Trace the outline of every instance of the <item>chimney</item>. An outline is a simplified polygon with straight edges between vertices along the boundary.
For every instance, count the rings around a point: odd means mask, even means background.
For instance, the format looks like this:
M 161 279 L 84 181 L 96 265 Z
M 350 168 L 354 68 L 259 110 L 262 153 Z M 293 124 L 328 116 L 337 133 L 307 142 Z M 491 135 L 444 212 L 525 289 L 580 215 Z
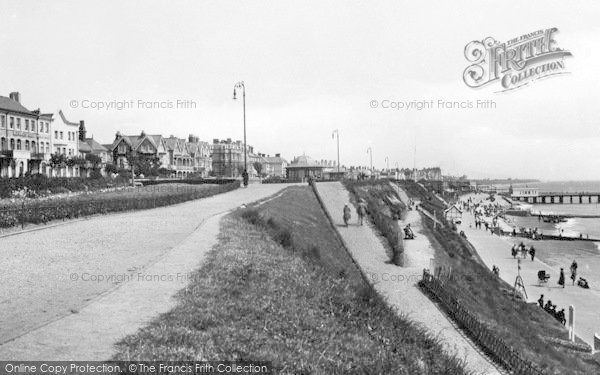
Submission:
M 213 139 L 213 144 L 218 144 L 219 143 L 219 139 Z
M 275 156 L 276 157 L 280 157 L 280 153 L 276 153 Z
M 9 95 L 10 99 L 19 103 L 20 103 L 20 93 L 18 92 L 11 92 Z
M 84 120 L 80 120 L 79 133 L 79 138 L 81 141 L 85 141 L 86 137 L 86 133 L 85 124 Z

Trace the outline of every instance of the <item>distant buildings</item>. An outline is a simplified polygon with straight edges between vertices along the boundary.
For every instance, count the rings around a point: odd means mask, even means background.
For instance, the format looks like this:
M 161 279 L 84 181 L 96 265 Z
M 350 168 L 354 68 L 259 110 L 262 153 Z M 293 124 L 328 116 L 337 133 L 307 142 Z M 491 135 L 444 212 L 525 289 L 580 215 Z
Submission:
M 304 181 L 310 178 L 318 179 L 322 178 L 323 174 L 323 170 L 325 167 L 318 162 L 309 157 L 305 155 L 303 155 L 295 158 L 287 167 L 287 179 L 292 180 Z
M 30 111 L 21 104 L 21 95 L 17 92 L 12 92 L 8 97 L 0 96 L 0 177 L 16 177 L 31 173 L 40 173 L 47 174 L 49 170 L 49 163 L 53 139 L 51 138 L 53 114 L 42 114 L 39 109 Z
M 118 131 L 113 142 L 108 148 L 112 155 L 113 163 L 119 168 L 131 168 L 129 161 L 132 158 L 144 158 L 158 167 L 166 170 L 170 177 L 185 177 L 191 174 L 197 174 L 207 177 L 212 169 L 212 160 L 208 143 L 200 141 L 197 136 L 191 135 L 187 140 L 171 136 L 166 138 L 161 135 L 149 135 L 143 131 L 138 135 L 122 135 Z
M 244 145 L 240 140 L 232 142 L 231 137 L 225 140 L 213 139 L 213 143 L 211 144 L 212 152 L 212 170 L 214 175 L 218 177 L 238 177 L 242 175 L 244 168 Z M 247 145 L 246 149 L 247 155 L 246 160 L 250 174 L 253 162 L 260 160 L 258 155 L 254 155 L 252 146 Z

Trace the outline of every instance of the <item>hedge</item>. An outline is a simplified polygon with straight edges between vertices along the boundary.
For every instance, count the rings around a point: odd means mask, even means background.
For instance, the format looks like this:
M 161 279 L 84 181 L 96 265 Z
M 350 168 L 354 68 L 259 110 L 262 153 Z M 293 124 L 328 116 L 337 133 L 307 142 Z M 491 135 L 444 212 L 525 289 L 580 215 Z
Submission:
M 102 196 L 92 194 L 71 198 L 61 199 L 57 202 L 40 201 L 32 200 L 0 208 L 0 228 L 6 228 L 18 225 L 23 226 L 27 223 L 37 224 L 44 223 L 54 220 L 61 220 L 77 218 L 91 215 L 152 208 L 170 205 L 207 197 L 217 194 L 234 190 L 239 187 L 239 182 L 232 182 L 197 190 L 183 189 L 175 189 L 171 191 L 156 190 L 150 193 L 144 193 L 134 196 L 126 193 Z

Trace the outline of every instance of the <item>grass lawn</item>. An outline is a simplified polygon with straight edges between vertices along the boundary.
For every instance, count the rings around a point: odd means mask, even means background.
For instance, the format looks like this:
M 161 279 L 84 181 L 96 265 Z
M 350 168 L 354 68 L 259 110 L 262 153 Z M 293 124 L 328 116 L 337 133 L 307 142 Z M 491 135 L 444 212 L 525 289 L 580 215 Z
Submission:
M 177 295 L 179 303 L 172 311 L 159 317 L 137 333 L 125 338 L 119 345 L 118 360 L 248 360 L 272 362 L 276 373 L 328 374 L 341 373 L 396 374 L 465 374 L 462 363 L 456 358 L 446 356 L 436 339 L 406 319 L 396 316 L 363 280 L 351 259 L 342 247 L 309 187 L 290 187 L 276 198 L 258 206 L 236 211 L 223 219 L 219 241 L 188 286 Z

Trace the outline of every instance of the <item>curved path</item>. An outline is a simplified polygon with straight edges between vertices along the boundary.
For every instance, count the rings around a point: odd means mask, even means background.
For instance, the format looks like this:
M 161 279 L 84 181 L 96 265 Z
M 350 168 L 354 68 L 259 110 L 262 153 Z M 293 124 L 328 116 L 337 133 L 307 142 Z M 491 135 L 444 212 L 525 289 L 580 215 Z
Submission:
M 458 359 L 464 359 L 468 368 L 475 374 L 499 374 L 500 372 L 486 357 L 482 355 L 472 342 L 463 335 L 461 331 L 457 329 L 428 297 L 424 295 L 416 285 L 417 281 L 422 277 L 422 267 L 400 267 L 390 264 L 384 246 L 371 225 L 357 226 L 355 212 L 348 228 L 343 226 L 342 218 L 344 203 L 350 201 L 350 195 L 340 182 L 328 182 L 326 183 L 317 183 L 317 190 L 327 210 L 333 219 L 337 229 L 353 257 L 374 285 L 375 289 L 400 313 L 405 315 L 413 321 L 422 325 L 435 336 L 440 338 L 448 353 L 457 355 Z M 418 250 L 412 247 L 418 246 L 419 242 L 415 242 L 408 245 L 411 253 Z M 406 220 L 411 220 L 414 215 L 410 214 Z M 423 251 L 430 252 L 425 247 Z M 420 244 L 427 246 L 424 242 Z
M 286 184 L 251 185 L 249 187 L 203 199 L 161 208 L 94 217 L 88 220 L 77 221 L 46 229 L 0 238 L 2 257 L 0 264 L 1 289 L 0 294 L 0 360 L 101 360 L 110 358 L 113 353 L 113 344 L 127 334 L 133 333 L 155 316 L 173 307 L 173 295 L 187 284 L 190 272 L 196 269 L 206 253 L 216 243 L 220 216 L 241 205 L 266 198 L 290 185 Z

